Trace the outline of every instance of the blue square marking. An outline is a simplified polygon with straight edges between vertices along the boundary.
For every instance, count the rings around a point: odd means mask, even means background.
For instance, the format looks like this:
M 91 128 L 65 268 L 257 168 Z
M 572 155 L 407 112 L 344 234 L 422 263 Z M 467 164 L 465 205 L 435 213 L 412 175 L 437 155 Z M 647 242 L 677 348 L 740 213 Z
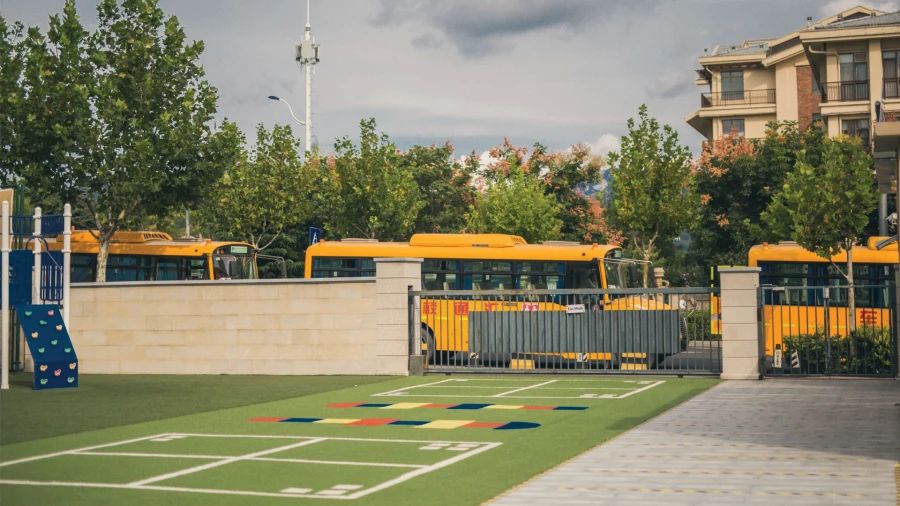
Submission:
M 355 407 L 360 408 L 379 408 L 391 406 L 391 404 L 368 403 L 367 403 L 365 404 L 361 404 Z
M 430 423 L 429 421 L 425 421 L 403 420 L 398 420 L 387 424 L 389 425 L 412 426 L 419 426 L 424 425 Z
M 587 410 L 588 408 L 589 407 L 581 406 L 558 406 L 553 409 L 554 410 L 561 410 L 578 411 Z
M 297 423 L 313 423 L 323 419 L 320 418 L 287 418 L 289 419 L 282 420 L 278 423 L 292 422 Z

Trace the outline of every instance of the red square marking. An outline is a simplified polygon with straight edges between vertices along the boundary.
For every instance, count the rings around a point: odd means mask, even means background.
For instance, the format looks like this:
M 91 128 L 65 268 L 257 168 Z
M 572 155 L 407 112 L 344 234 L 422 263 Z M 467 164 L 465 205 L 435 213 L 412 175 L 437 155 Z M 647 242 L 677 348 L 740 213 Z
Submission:
M 474 422 L 464 425 L 464 427 L 473 428 L 496 428 L 502 426 L 506 424 L 505 422 L 498 423 L 494 422 Z
M 445 409 L 450 408 L 457 405 L 458 404 L 428 404 L 421 407 L 426 408 L 436 408 Z
M 379 426 L 388 424 L 392 422 L 397 421 L 397 419 L 368 418 L 366 419 L 362 419 L 355 422 L 349 423 L 345 425 L 352 426 Z
M 329 408 L 350 408 L 358 406 L 364 403 L 355 402 L 357 403 L 341 403 L 327 404 L 328 409 Z
M 258 417 L 256 418 L 252 418 L 247 420 L 247 421 L 252 422 L 279 422 L 286 419 L 287 418 L 281 417 Z
M 552 410 L 556 407 L 554 406 L 524 406 L 520 409 L 527 410 Z

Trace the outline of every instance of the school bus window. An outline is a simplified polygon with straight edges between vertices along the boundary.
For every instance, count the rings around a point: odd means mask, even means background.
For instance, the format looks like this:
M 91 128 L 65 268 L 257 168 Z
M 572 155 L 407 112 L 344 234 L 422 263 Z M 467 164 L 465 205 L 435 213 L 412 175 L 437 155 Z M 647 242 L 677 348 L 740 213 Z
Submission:
M 458 279 L 459 261 L 451 260 L 423 260 L 422 271 L 423 289 L 428 290 L 454 290 L 458 289 Z
M 509 262 L 472 261 L 469 261 L 464 263 L 464 270 L 468 272 L 488 272 L 492 271 L 511 272 L 513 263 Z

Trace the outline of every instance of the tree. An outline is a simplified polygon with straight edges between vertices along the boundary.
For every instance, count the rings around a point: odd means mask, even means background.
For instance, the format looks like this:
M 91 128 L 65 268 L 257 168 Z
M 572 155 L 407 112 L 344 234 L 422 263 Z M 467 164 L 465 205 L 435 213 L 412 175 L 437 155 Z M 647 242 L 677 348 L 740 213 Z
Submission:
M 175 17 L 166 17 L 154 0 L 125 0 L 120 7 L 115 0 L 102 0 L 98 6 L 98 27 L 90 34 L 81 26 L 73 0 L 67 0 L 62 16 L 52 16 L 46 39 L 33 27 L 24 41 L 25 51 L 21 106 L 26 125 L 17 125 L 16 144 L 35 142 L 34 149 L 16 148 L 23 161 L 18 167 L 0 167 L 6 180 L 20 178 L 31 188 L 38 188 L 73 202 L 100 242 L 96 281 L 104 281 L 109 243 L 114 233 L 132 216 L 139 213 L 164 213 L 196 203 L 240 154 L 240 134 L 233 124 L 225 122 L 219 132 L 210 127 L 216 108 L 216 90 L 207 83 L 199 58 L 204 46 L 202 42 L 187 43 L 185 34 Z
M 358 148 L 347 136 L 335 143 L 335 155 L 324 158 L 314 152 L 308 157 L 319 186 L 313 190 L 321 218 L 327 231 L 337 237 L 359 237 L 392 241 L 408 239 L 413 230 L 419 210 L 423 207 L 418 188 L 409 168 L 401 163 L 401 154 L 385 134 L 378 136 L 375 132 L 376 124 L 372 118 L 360 122 L 361 138 Z
M 667 124 L 661 128 L 656 120 L 648 116 L 647 107 L 643 104 L 639 109 L 640 124 L 636 125 L 633 118 L 627 121 L 629 133 L 621 138 L 621 151 L 609 154 L 610 164 L 615 168 L 611 170 L 609 186 L 612 196 L 606 208 L 606 215 L 640 253 L 644 260 L 643 277 L 644 287 L 648 284 L 649 264 L 654 252 L 654 246 L 660 241 L 669 241 L 691 227 L 695 221 L 698 201 L 693 185 L 692 170 L 690 164 L 691 154 L 687 148 L 678 144 L 678 133 Z
M 763 214 L 763 218 L 775 234 L 795 241 L 804 248 L 830 261 L 835 268 L 847 280 L 849 314 L 855 315 L 853 248 L 867 225 L 869 213 L 878 201 L 878 194 L 873 184 L 872 159 L 865 151 L 859 139 L 842 136 L 837 138 L 824 138 L 821 158 L 811 156 L 805 151 L 800 152 L 795 168 L 788 176 L 781 193 L 776 196 Z M 846 270 L 840 269 L 831 258 L 846 251 Z M 855 330 L 856 318 L 850 317 L 849 331 Z
M 750 247 L 768 238 L 761 216 L 775 195 L 781 191 L 785 177 L 793 168 L 799 152 L 805 148 L 809 156 L 819 156 L 825 133 L 814 128 L 802 133 L 797 128 L 796 122 L 773 122 L 768 124 L 764 139 L 751 140 L 732 134 L 704 145 L 703 150 L 695 165 L 695 186 L 700 198 L 699 217 L 691 232 L 692 250 L 698 263 L 702 265 L 744 265 Z
M 481 233 L 501 233 L 521 236 L 529 243 L 559 239 L 561 233 L 562 221 L 557 217 L 563 208 L 551 195 L 547 195 L 542 181 L 533 175 L 527 174 L 523 166 L 513 163 L 508 166 L 508 170 L 502 178 L 496 178 L 489 181 L 485 194 L 478 199 L 469 216 L 469 229 Z
M 253 245 L 257 250 L 262 251 L 271 245 L 285 230 L 309 219 L 312 209 L 312 201 L 306 194 L 310 179 L 298 153 L 302 153 L 300 140 L 293 135 L 290 126 L 275 126 L 271 132 L 259 124 L 255 146 L 249 156 L 245 152 L 240 161 L 224 173 L 205 203 L 203 214 L 209 217 L 205 220 L 216 224 L 225 235 L 240 239 Z
M 453 147 L 449 142 L 441 146 L 414 146 L 400 156 L 401 171 L 410 173 L 417 185 L 419 198 L 423 204 L 416 217 L 412 232 L 437 233 L 456 233 L 465 228 L 467 211 L 475 200 L 475 189 L 471 183 L 478 166 L 463 164 L 453 158 Z

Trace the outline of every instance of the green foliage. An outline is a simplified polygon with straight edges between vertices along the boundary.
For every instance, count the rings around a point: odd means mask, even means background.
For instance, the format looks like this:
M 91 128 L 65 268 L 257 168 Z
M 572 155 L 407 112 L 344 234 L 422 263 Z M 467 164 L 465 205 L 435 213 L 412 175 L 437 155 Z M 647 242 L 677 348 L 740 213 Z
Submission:
M 485 233 L 501 233 L 521 236 L 529 243 L 537 243 L 542 241 L 560 239 L 562 222 L 557 216 L 563 208 L 552 195 L 547 195 L 543 184 L 540 179 L 526 173 L 525 168 L 518 164 L 511 164 L 505 176 L 489 182 L 485 193 L 471 209 L 469 220 L 469 230 Z
M 361 134 L 359 147 L 346 136 L 335 143 L 335 154 L 330 157 L 322 157 L 314 153 L 309 156 L 312 173 L 319 185 L 312 191 L 322 221 L 328 233 L 335 238 L 358 237 L 392 241 L 408 239 L 413 231 L 419 211 L 425 206 L 419 196 L 419 189 L 409 167 L 401 163 L 401 154 L 385 134 L 377 135 L 375 120 L 371 118 L 360 122 Z
M 805 374 L 866 374 L 871 375 L 890 374 L 892 366 L 891 331 L 890 327 L 879 327 L 864 325 L 851 332 L 848 337 L 833 337 L 827 342 L 821 329 L 813 334 L 803 334 L 795 336 L 784 336 L 783 341 L 784 351 L 783 360 L 783 368 L 791 368 L 790 362 L 792 351 L 797 351 L 800 362 L 800 371 Z
M 721 334 L 712 334 L 711 323 L 711 315 L 709 310 L 699 310 L 687 310 L 684 314 L 688 330 L 688 334 L 691 340 L 710 341 L 721 340 Z
M 606 216 L 641 253 L 644 260 L 648 261 L 652 258 L 654 247 L 659 241 L 669 241 L 693 225 L 699 203 L 693 184 L 690 162 L 691 154 L 686 147 L 679 145 L 677 132 L 670 125 L 660 126 L 656 119 L 649 117 L 646 105 L 642 105 L 639 110 L 640 123 L 636 125 L 633 118 L 628 120 L 628 134 L 621 139 L 621 151 L 610 153 L 609 162 L 614 168 L 610 175 L 610 190 L 612 197 L 606 210 Z M 648 266 L 644 265 L 644 286 L 648 281 Z
M 811 156 L 820 157 L 825 134 L 816 128 L 801 133 L 794 122 L 773 122 L 768 124 L 764 139 L 750 141 L 740 136 L 730 135 L 705 145 L 696 166 L 696 187 L 701 203 L 698 219 L 692 231 L 692 249 L 699 265 L 745 265 L 750 247 L 771 238 L 762 222 L 761 214 L 765 211 L 774 196 L 781 191 L 786 176 L 794 167 L 798 153 L 803 149 Z
M 453 147 L 447 143 L 442 146 L 414 146 L 400 156 L 400 172 L 410 173 L 418 188 L 418 197 L 421 201 L 422 206 L 414 220 L 413 233 L 458 233 L 466 227 L 466 213 L 475 200 L 475 189 L 471 183 L 478 165 L 461 163 L 453 158 Z
M 245 152 L 239 161 L 221 177 L 203 208 L 203 214 L 207 222 L 216 223 L 218 237 L 224 236 L 240 239 L 251 244 L 261 251 L 270 246 L 286 228 L 308 220 L 312 210 L 312 203 L 306 192 L 310 180 L 298 154 L 302 152 L 299 139 L 294 136 L 290 126 L 275 126 L 271 132 L 259 124 L 256 143 L 249 157 Z
M 203 42 L 189 42 L 175 17 L 166 18 L 154 0 L 102 0 L 98 6 L 98 27 L 89 33 L 81 25 L 72 0 L 66 2 L 62 16 L 52 16 L 46 38 L 34 27 L 18 45 L 25 59 L 12 129 L 10 156 L 15 161 L 0 166 L 3 181 L 20 180 L 38 195 L 55 195 L 61 200 L 73 201 L 81 224 L 97 231 L 101 245 L 96 280 L 105 281 L 105 264 L 110 238 L 130 217 L 144 213 L 158 215 L 196 204 L 240 154 L 240 134 L 234 125 L 226 122 L 218 132 L 209 127 L 216 111 L 216 90 L 204 80 L 204 71 L 199 62 Z

